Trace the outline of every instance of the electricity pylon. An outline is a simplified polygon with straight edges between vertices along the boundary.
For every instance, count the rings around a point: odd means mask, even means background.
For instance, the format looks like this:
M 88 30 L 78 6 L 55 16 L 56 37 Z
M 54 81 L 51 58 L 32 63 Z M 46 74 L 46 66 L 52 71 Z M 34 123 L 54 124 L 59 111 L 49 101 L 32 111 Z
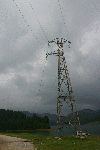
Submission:
M 76 108 L 76 112 L 73 112 L 73 106 L 77 107 L 76 106 L 76 104 L 74 105 L 75 101 L 72 89 L 70 80 L 68 71 L 64 55 L 63 46 L 64 43 L 68 41 L 62 38 L 61 37 L 61 41 L 59 41 L 59 38 L 55 38 L 58 40 L 56 42 L 55 39 L 51 41 L 48 41 L 48 45 L 53 42 L 57 44 L 58 48 L 57 52 L 46 53 L 46 60 L 49 54 L 50 55 L 54 55 L 58 56 L 58 89 L 57 106 L 57 117 L 58 129 L 59 135 L 61 138 L 62 126 L 62 125 L 66 124 L 70 124 L 75 127 L 75 130 L 78 122 L 78 126 L 80 124 L 78 115 L 77 108 Z M 67 103 L 68 106 L 71 107 L 72 112 L 70 118 L 70 119 L 65 120 L 64 116 L 65 116 L 63 112 L 62 107 L 65 104 L 63 103 Z M 69 48 L 71 43 L 69 40 L 68 43 Z M 64 88 L 63 89 L 63 85 L 68 88 L 67 89 L 66 91 L 66 88 Z M 73 120 L 74 117 L 74 122 Z

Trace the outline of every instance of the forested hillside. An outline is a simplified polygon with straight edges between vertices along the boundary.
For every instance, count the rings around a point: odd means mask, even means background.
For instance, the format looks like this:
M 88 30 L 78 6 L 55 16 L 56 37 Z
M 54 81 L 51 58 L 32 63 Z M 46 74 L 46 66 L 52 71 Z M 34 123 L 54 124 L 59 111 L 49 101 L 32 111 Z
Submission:
M 81 124 L 87 124 L 93 122 L 100 121 L 100 110 L 95 111 L 90 109 L 82 109 L 84 110 L 80 110 L 79 109 L 78 114 L 80 121 Z M 67 118 L 70 119 L 69 115 L 70 116 L 69 114 Z
M 87 124 L 93 122 L 99 121 L 100 123 L 100 110 L 96 110 L 96 111 L 89 109 L 82 109 L 84 110 L 79 110 L 78 113 L 81 125 L 82 124 Z M 47 117 L 48 115 L 50 125 L 53 126 L 57 125 L 57 115 L 55 114 L 46 113 L 42 114 L 37 114 L 37 115 L 42 117 L 46 115 Z M 31 113 L 28 111 L 21 111 L 25 114 L 27 115 L 25 116 L 29 116 L 28 117 L 33 115 L 33 113 Z M 66 116 L 67 117 L 63 116 L 62 116 L 64 120 L 62 121 L 66 121 L 67 119 L 70 120 L 70 116 L 69 118 L 70 115 Z
M 15 111 L 11 110 L 0 109 L 0 131 L 9 130 L 29 130 L 44 129 L 48 129 L 50 128 L 49 124 L 49 120 L 48 116 L 40 117 L 35 114 L 32 114 L 34 115 L 30 117 L 26 117 L 26 114 L 23 114 L 23 113 L 19 111 Z

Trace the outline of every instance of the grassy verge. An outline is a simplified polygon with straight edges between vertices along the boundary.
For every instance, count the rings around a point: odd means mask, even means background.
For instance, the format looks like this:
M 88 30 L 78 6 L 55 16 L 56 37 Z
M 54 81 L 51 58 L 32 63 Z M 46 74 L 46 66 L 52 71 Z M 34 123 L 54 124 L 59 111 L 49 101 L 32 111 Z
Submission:
M 85 137 L 85 139 L 81 140 L 83 139 L 75 139 L 75 136 L 64 136 L 63 135 L 62 140 L 59 140 L 54 137 L 56 136 L 48 136 L 36 135 L 25 133 L 0 133 L 3 134 L 8 135 L 14 137 L 14 136 L 19 138 L 28 139 L 32 141 L 36 148 L 38 148 L 38 150 L 91 150 L 89 149 L 94 150 L 100 150 L 100 135 L 92 135 Z
M 30 132 L 34 131 L 32 132 L 37 131 L 55 131 L 57 130 L 50 128 L 52 129 L 43 129 L 31 130 L 8 130 L 4 131 L 9 133 L 10 132 Z

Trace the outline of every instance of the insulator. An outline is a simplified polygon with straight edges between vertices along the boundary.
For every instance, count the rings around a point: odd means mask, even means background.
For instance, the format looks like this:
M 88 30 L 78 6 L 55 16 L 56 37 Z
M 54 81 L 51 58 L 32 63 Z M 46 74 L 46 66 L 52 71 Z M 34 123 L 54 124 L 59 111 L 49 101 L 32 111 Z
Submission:
M 57 43 L 59 46 L 59 41 L 57 39 Z
M 65 57 L 63 57 L 63 62 L 65 59 Z
M 69 41 L 67 42 L 71 44 L 71 42 Z
M 61 42 L 60 47 L 63 47 L 63 44 Z

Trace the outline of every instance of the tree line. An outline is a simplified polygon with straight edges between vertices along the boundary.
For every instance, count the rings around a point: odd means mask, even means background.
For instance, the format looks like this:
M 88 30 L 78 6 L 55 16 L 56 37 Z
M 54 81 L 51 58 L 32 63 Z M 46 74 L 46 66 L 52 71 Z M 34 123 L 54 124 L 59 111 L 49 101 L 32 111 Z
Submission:
M 19 111 L 15 111 L 11 110 L 0 109 L 0 131 L 11 130 L 29 130 L 44 129 L 50 129 L 49 120 L 48 116 L 40 117 L 35 114 L 32 114 L 34 115 L 30 117 L 26 117 L 26 114 L 23 114 L 23 113 Z

